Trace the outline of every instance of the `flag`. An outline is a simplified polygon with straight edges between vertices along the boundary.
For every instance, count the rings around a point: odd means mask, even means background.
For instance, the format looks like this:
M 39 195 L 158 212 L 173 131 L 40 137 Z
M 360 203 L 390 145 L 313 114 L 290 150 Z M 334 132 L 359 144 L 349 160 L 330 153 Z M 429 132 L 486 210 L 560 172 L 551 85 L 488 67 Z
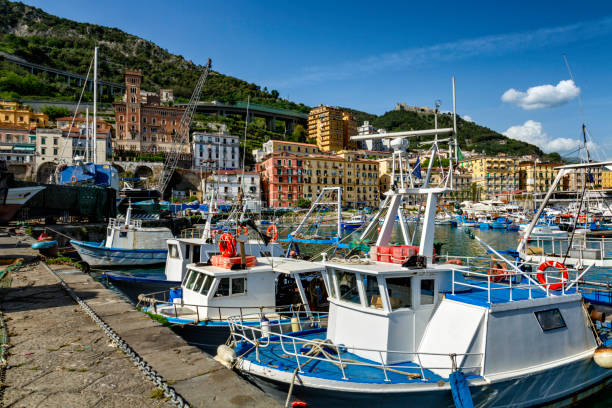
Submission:
M 457 144 L 457 160 L 459 161 L 463 160 L 464 157 L 461 151 L 461 150 Z
M 590 171 L 586 174 L 588 174 L 588 182 L 593 183 L 595 182 L 593 175 Z
M 412 174 L 416 177 L 420 179 L 422 178 L 421 171 L 420 159 L 418 156 L 417 159 L 412 171 Z

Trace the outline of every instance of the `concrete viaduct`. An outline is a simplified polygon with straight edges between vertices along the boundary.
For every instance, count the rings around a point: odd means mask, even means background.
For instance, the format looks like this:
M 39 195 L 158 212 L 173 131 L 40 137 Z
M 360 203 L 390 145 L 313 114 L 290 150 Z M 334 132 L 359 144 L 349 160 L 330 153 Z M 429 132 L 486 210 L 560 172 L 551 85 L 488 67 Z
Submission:
M 307 128 L 307 122 L 308 116 L 307 114 L 285 109 L 272 107 L 251 103 L 248 107 L 248 121 L 250 122 L 256 117 L 266 119 L 266 130 L 276 130 L 276 121 L 280 120 L 286 123 L 287 132 L 291 133 L 296 125 L 300 124 Z M 240 115 L 244 121 L 247 119 L 247 102 L 239 102 L 235 104 L 226 104 L 215 101 L 212 102 L 198 102 L 195 112 L 211 115 L 225 116 L 234 115 Z M 186 104 L 178 104 L 178 106 L 186 106 Z
M 88 90 L 93 90 L 93 77 L 86 78 L 86 76 L 65 71 L 60 70 L 53 68 L 31 63 L 19 57 L 0 51 L 0 60 L 4 60 L 29 69 L 32 74 L 36 72 L 45 72 L 51 74 L 55 74 L 56 78 L 62 77 L 66 80 L 68 85 L 71 85 L 74 81 L 78 86 L 82 86 L 84 80 L 88 82 Z M 101 96 L 106 89 L 112 97 L 116 91 L 120 91 L 122 94 L 125 90 L 125 85 L 102 80 L 98 80 L 98 92 Z

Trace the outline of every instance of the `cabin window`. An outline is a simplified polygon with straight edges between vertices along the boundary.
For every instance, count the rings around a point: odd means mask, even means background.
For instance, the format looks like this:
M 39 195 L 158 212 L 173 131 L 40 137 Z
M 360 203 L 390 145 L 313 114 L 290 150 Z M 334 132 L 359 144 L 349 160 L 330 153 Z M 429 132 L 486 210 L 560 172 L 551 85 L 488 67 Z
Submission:
M 200 290 L 202 286 L 202 284 L 206 276 L 204 274 L 200 273 L 199 273 L 192 290 L 195 292 L 200 292 Z
M 336 271 L 336 277 L 338 285 L 339 293 L 339 299 L 350 302 L 360 304 L 359 292 L 358 291 L 356 274 L 344 271 Z
M 420 304 L 423 305 L 434 304 L 434 298 L 435 294 L 434 289 L 434 279 L 421 279 L 420 300 Z
M 373 308 L 381 309 L 383 308 L 379 290 L 377 278 L 371 275 L 364 275 L 363 279 L 363 283 L 366 296 L 366 302 L 367 306 Z
M 246 280 L 245 276 L 240 278 L 232 278 L 231 281 L 231 294 L 233 295 L 242 294 L 246 293 Z
M 548 331 L 562 328 L 567 327 L 562 316 L 559 309 L 555 308 L 556 309 L 552 309 L 535 312 L 534 313 L 543 331 Z
M 388 292 L 391 306 L 392 309 L 404 308 L 408 308 L 412 306 L 411 291 L 411 277 L 402 277 L 400 278 L 389 278 L 385 281 L 387 281 Z
M 188 260 L 190 259 L 190 248 L 191 246 L 187 244 L 186 247 L 185 255 L 185 259 Z
M 169 246 L 169 256 L 172 258 L 179 258 L 178 249 L 176 244 L 172 244 L 170 245 Z
M 108 237 L 110 238 L 112 235 L 112 230 L 113 229 L 109 228 L 107 234 Z
M 194 290 L 193 289 L 196 279 L 200 273 L 193 271 L 192 271 L 187 282 L 186 288 L 190 290 Z
M 223 278 L 221 279 L 220 280 L 219 285 L 215 294 L 215 297 L 228 296 L 230 295 L 229 291 L 230 287 L 229 283 L 229 278 Z
M 214 279 L 215 278 L 209 277 L 211 276 L 206 276 L 204 283 L 202 286 L 202 289 L 200 293 L 206 296 L 208 295 L 211 285 Z
M 127 231 L 120 231 L 120 238 L 124 238 L 127 237 Z
M 188 269 L 183 279 L 182 286 L 186 287 L 187 283 L 191 273 L 194 271 Z

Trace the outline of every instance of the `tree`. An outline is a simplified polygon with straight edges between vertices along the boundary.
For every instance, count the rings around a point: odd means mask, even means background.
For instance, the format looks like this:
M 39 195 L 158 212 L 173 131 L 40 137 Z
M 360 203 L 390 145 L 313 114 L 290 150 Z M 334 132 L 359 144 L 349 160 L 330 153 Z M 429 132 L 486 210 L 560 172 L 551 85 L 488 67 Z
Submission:
M 50 120 L 54 121 L 56 118 L 60 117 L 64 117 L 71 116 L 72 112 L 68 109 L 64 107 L 56 106 L 47 106 L 43 107 L 42 112 L 48 116 Z
M 278 91 L 274 89 L 270 91 L 271 96 L 275 99 L 278 99 L 279 97 L 279 91 Z
M 294 129 L 292 135 L 292 141 L 296 142 L 305 143 L 307 139 L 307 133 L 304 127 L 300 124 L 298 124 Z
M 299 199 L 298 197 L 297 206 L 300 208 L 309 208 L 311 205 L 311 201 L 302 197 L 300 197 Z

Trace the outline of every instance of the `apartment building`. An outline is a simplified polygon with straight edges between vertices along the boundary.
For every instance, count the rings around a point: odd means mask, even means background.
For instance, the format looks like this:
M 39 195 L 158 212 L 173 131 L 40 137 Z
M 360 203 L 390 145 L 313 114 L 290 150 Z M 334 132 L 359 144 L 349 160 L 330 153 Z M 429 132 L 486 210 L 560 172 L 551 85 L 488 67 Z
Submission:
M 350 136 L 357 135 L 357 123 L 352 113 L 333 107 L 321 105 L 311 110 L 308 119 L 308 138 L 316 141 L 316 144 L 321 152 L 336 152 L 344 149 L 353 150 L 357 148 L 357 142 L 350 140 Z
M 300 156 L 288 153 L 274 153 L 265 160 L 257 165 L 261 175 L 264 199 L 269 207 L 296 207 L 299 197 L 312 201 L 317 197 L 323 187 L 338 186 L 343 188 L 342 201 L 343 205 L 354 208 L 365 207 L 377 207 L 379 202 L 378 165 L 377 161 L 361 159 L 351 160 L 335 155 L 314 155 Z
M 230 170 L 220 170 L 202 180 L 202 191 L 206 191 L 206 197 L 210 197 L 211 193 L 215 192 L 217 201 L 223 204 L 232 204 L 236 202 L 239 192 L 243 192 L 243 198 L 246 202 L 249 209 L 259 209 L 261 199 L 260 174 L 256 172 L 243 172 L 239 169 L 234 169 Z
M 26 127 L 5 124 L 0 126 L 0 159 L 5 160 L 9 163 L 30 163 L 34 164 L 35 160 L 35 141 L 36 135 L 34 130 Z
M 225 132 L 202 132 L 196 131 L 192 133 L 192 147 L 193 165 L 195 169 L 201 169 L 207 171 L 217 169 L 229 170 L 233 169 L 237 169 L 241 167 L 240 156 L 240 149 L 239 136 L 235 136 Z
M 482 199 L 492 198 L 501 193 L 514 191 L 520 189 L 519 182 L 519 159 L 510 157 L 487 157 L 481 156 L 460 162 L 458 167 L 463 171 L 472 175 L 472 183 L 475 184 L 482 195 Z
M 561 163 L 543 163 L 529 160 L 519 162 L 519 189 L 531 193 L 546 193 L 552 185 L 558 173 L 558 171 L 554 168 L 563 164 Z M 556 191 L 566 191 L 569 189 L 570 177 L 566 176 L 559 184 L 556 189 Z
M 0 126 L 18 126 L 30 128 L 43 127 L 48 125 L 48 116 L 42 113 L 33 112 L 30 107 L 24 106 L 17 102 L 1 101 L 0 99 Z

